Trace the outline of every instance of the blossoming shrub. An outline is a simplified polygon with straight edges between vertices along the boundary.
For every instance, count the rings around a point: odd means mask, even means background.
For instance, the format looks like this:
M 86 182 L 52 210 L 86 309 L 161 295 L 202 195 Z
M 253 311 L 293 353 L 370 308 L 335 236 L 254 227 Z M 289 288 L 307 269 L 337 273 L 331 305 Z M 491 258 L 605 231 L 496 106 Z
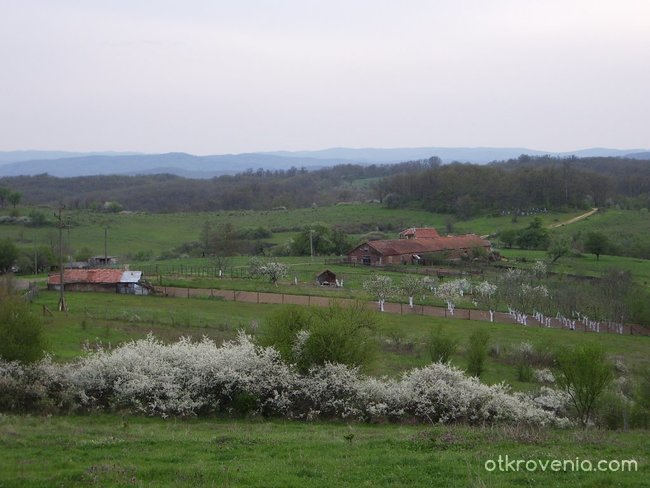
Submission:
M 184 416 L 214 413 L 249 413 L 298 419 L 339 418 L 363 421 L 404 421 L 492 423 L 496 422 L 529 423 L 539 425 L 560 424 L 564 421 L 555 415 L 547 402 L 521 394 L 514 395 L 503 385 L 488 386 L 449 365 L 437 363 L 407 372 L 399 379 L 375 378 L 362 375 L 357 368 L 331 363 L 314 366 L 302 375 L 294 366 L 283 362 L 275 348 L 255 345 L 248 336 L 241 334 L 237 339 L 217 347 L 209 338 L 196 343 L 186 338 L 168 346 L 152 337 L 127 343 L 111 351 L 100 350 L 71 363 L 63 365 L 53 363 L 47 358 L 33 365 L 0 362 L 0 410 L 32 410 L 122 410 L 162 416 Z

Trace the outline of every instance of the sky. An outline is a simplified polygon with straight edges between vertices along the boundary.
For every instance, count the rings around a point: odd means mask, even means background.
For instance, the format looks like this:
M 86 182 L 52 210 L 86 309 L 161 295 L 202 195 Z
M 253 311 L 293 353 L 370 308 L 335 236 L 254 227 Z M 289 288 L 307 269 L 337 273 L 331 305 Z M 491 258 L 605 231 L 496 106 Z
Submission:
M 0 0 L 0 151 L 32 149 L 82 151 L 188 152 L 199 155 L 281 150 L 313 150 L 334 147 L 516 147 L 552 151 L 570 151 L 589 147 L 650 148 L 650 1 L 644 0 L 194 0 Z

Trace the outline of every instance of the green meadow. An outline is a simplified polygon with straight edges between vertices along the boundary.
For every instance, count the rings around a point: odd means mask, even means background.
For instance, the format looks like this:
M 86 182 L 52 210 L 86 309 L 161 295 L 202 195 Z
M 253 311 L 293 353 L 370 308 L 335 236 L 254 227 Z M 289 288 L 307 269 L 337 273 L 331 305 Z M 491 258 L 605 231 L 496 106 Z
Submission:
M 377 203 L 350 204 L 301 209 L 270 211 L 234 211 L 166 214 L 128 213 L 113 214 L 74 210 L 64 211 L 64 219 L 68 225 L 64 232 L 64 238 L 69 247 L 75 250 L 89 248 L 96 254 L 104 254 L 104 227 L 108 226 L 108 254 L 120 256 L 132 256 L 139 252 L 151 252 L 154 256 L 187 242 L 199 240 L 202 227 L 207 222 L 215 226 L 231 222 L 237 229 L 264 227 L 274 233 L 269 242 L 280 244 L 293 237 L 306 225 L 315 222 L 341 226 L 355 239 L 370 231 L 383 230 L 391 237 L 396 238 L 399 231 L 412 226 L 430 226 L 445 229 L 449 215 L 433 213 L 418 209 L 388 209 Z M 54 214 L 52 209 L 38 209 L 46 214 L 52 225 L 44 227 L 30 227 L 22 225 L 0 225 L 0 238 L 8 237 L 22 247 L 27 248 L 44 245 L 55 245 L 59 234 L 54 224 Z M 492 234 L 504 229 L 525 227 L 533 217 L 520 217 L 516 223 L 508 216 L 496 216 L 479 218 L 455 223 L 453 231 L 457 233 L 473 232 L 481 235 Z M 540 214 L 546 225 L 574 218 L 582 212 Z M 19 207 L 20 215 L 29 215 L 30 209 L 26 207 Z M 10 209 L 3 209 L 0 214 L 8 214 Z
M 160 419 L 117 413 L 41 416 L 0 414 L 0 488 L 42 486 L 262 486 L 275 487 L 384 486 L 517 487 L 522 486 L 641 487 L 649 476 L 646 430 L 608 431 L 594 428 L 561 430 L 514 426 L 421 425 L 283 421 L 278 419 L 209 417 Z M 68 313 L 56 312 L 58 293 L 41 290 L 30 307 L 43 318 L 47 347 L 55 362 L 70 361 L 97 347 L 109 348 L 152 334 L 168 343 L 181 337 L 210 338 L 217 343 L 233 339 L 242 330 L 259 339 L 266 333 L 266 318 L 283 306 L 237 302 L 214 298 L 129 296 L 106 293 L 67 293 Z M 610 360 L 626 370 L 630 380 L 637 381 L 650 367 L 650 337 L 592 333 L 408 314 L 373 313 L 377 323 L 373 333 L 377 351 L 364 374 L 393 377 L 429 363 L 428 339 L 437 330 L 459 343 L 450 361 L 459 368 L 467 368 L 468 337 L 479 328 L 489 332 L 489 353 L 482 381 L 489 384 L 504 383 L 523 393 L 541 387 L 536 381 L 522 381 L 512 354 L 524 342 L 530 343 L 541 356 L 563 346 L 591 342 L 603 345 Z M 265 227 L 275 232 L 271 240 L 280 245 L 311 221 L 346 225 L 354 239 L 381 227 L 392 238 L 404 227 L 429 225 L 444 229 L 449 217 L 417 210 L 390 210 L 376 204 L 354 204 L 286 211 L 173 214 L 99 214 L 71 211 L 67 215 L 72 225 L 64 230 L 64 237 L 74 251 L 85 247 L 103 255 L 104 226 L 108 225 L 108 253 L 125 258 L 146 250 L 157 256 L 185 242 L 196 241 L 205 222 L 215 225 L 230 222 L 237 228 Z M 143 269 L 155 285 L 268 292 L 371 300 L 361 287 L 373 269 L 330 264 L 321 257 L 279 257 L 290 266 L 289 276 L 277 285 L 244 276 L 249 256 L 229 257 L 225 277 L 218 278 L 201 271 L 216 264 L 209 257 L 131 262 L 131 269 Z M 540 469 L 503 472 L 485 468 L 500 456 L 523 460 L 637 461 L 636 472 L 549 471 Z M 650 261 L 605 255 L 599 259 L 586 255 L 560 258 L 551 268 L 553 272 L 597 276 L 614 267 L 630 271 L 638 284 L 650 283 Z M 552 232 L 585 232 L 608 227 L 621 235 L 627 230 L 636 238 L 643 234 L 644 216 L 609 211 Z M 494 216 L 454 223 L 455 233 L 493 234 L 507 228 L 524 228 L 533 217 Z M 1 225 L 0 238 L 8 237 L 25 249 L 56 242 L 57 228 Z M 529 267 L 535 260 L 547 258 L 545 251 L 502 250 L 504 266 Z M 313 280 L 327 266 L 346 282 L 343 289 L 318 287 Z M 582 213 L 543 213 L 544 225 L 562 222 Z M 404 275 L 395 269 L 380 271 L 398 282 Z M 486 269 L 487 276 L 500 270 Z M 428 298 L 426 303 L 442 304 Z
M 645 486 L 650 475 L 646 433 L 641 431 L 626 432 L 534 429 L 525 427 L 479 427 L 428 425 L 390 425 L 347 424 L 340 422 L 310 423 L 257 419 L 162 419 L 103 414 L 99 415 L 42 417 L 1 415 L 0 420 L 0 484 L 3 488 L 42 486 L 158 487 L 163 486 L 196 487 L 357 487 L 362 486 L 435 487 L 638 487 Z M 627 471 L 585 471 L 590 465 L 595 468 L 601 460 L 616 462 L 634 460 Z M 505 459 L 540 462 L 529 472 L 522 461 L 518 471 L 502 462 L 503 472 L 498 467 L 499 456 Z M 546 463 L 554 460 L 574 462 L 578 458 L 576 472 L 566 463 L 567 471 L 553 472 Z

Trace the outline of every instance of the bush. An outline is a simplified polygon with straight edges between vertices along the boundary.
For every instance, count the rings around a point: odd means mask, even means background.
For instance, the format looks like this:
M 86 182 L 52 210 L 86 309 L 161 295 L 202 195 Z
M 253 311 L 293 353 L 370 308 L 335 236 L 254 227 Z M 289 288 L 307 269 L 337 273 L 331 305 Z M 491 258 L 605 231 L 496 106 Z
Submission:
M 458 346 L 458 340 L 442 334 L 442 326 L 438 326 L 435 332 L 430 335 L 427 346 L 430 355 L 433 362 L 447 363 L 455 352 Z
M 484 370 L 484 366 L 487 355 L 487 347 L 489 339 L 489 333 L 483 329 L 477 329 L 469 336 L 468 361 L 467 371 L 471 376 L 480 377 Z
M 273 346 L 279 351 L 283 359 L 296 365 L 301 372 L 305 372 L 315 365 L 322 365 L 328 362 L 364 367 L 368 365 L 375 353 L 376 344 L 370 333 L 376 328 L 375 314 L 370 313 L 362 304 L 358 303 L 349 307 L 331 306 L 325 309 L 317 308 L 307 309 L 295 306 L 283 308 L 269 317 L 266 322 L 266 333 L 263 339 L 263 344 Z
M 604 349 L 600 345 L 586 343 L 572 349 L 564 348 L 558 351 L 556 355 L 556 378 L 558 386 L 569 395 L 574 406 L 579 420 L 584 427 L 590 420 L 596 401 L 601 394 L 613 379 L 612 368 L 606 360 Z
M 36 361 L 43 357 L 45 345 L 42 322 L 38 316 L 32 314 L 28 304 L 12 297 L 1 297 L 0 306 L 0 357 L 7 361 L 32 362 Z
M 336 418 L 364 421 L 468 422 L 474 424 L 505 422 L 514 424 L 565 425 L 568 421 L 537 405 L 533 398 L 522 394 L 513 395 L 502 385 L 486 386 L 477 379 L 467 377 L 457 368 L 438 363 L 410 371 L 397 379 L 365 377 L 346 365 L 329 363 L 313 367 L 303 374 L 282 361 L 274 348 L 256 346 L 247 335 L 240 334 L 237 340 L 217 346 L 209 338 L 196 343 L 186 338 L 168 346 L 152 337 L 124 344 L 111 351 L 100 350 L 67 364 L 54 364 L 47 358 L 36 364 L 25 365 L 0 361 L 0 408 L 6 410 L 66 411 L 72 409 L 85 411 L 116 410 L 162 416 L 190 416 L 215 413 L 279 416 L 296 419 Z

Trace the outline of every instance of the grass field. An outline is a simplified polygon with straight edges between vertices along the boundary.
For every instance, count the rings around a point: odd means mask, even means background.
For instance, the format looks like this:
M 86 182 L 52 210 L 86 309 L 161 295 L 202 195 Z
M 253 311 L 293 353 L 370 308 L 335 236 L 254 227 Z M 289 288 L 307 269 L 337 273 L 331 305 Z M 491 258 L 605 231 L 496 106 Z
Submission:
M 602 276 L 610 269 L 614 268 L 630 272 L 635 282 L 650 289 L 650 260 L 618 256 L 601 255 L 598 261 L 594 255 L 585 254 L 579 257 L 562 257 L 548 270 L 558 273 L 585 276 Z M 515 249 L 501 249 L 501 254 L 509 261 L 503 261 L 501 264 L 525 267 L 531 265 L 537 260 L 547 260 L 548 256 L 545 251 L 535 251 Z
M 264 319 L 282 305 L 261 305 L 204 298 L 183 298 L 141 297 L 99 293 L 68 293 L 66 297 L 70 310 L 67 315 L 56 312 L 44 319 L 47 342 L 55 360 L 66 360 L 82 354 L 84 343 L 98 343 L 116 345 L 124 341 L 145 337 L 149 332 L 166 341 L 173 341 L 182 336 L 189 336 L 199 339 L 205 335 L 218 342 L 234 338 L 239 329 L 259 335 L 265 332 Z M 620 358 L 630 369 L 631 375 L 636 376 L 644 367 L 650 367 L 650 337 L 572 332 L 567 330 L 550 329 L 414 315 L 377 314 L 378 324 L 375 334 L 379 352 L 367 372 L 376 375 L 397 375 L 411 368 L 423 366 L 431 361 L 425 345 L 431 333 L 441 326 L 442 333 L 459 340 L 459 348 L 451 362 L 462 368 L 466 368 L 465 347 L 469 334 L 478 329 L 489 330 L 491 348 L 499 350 L 499 354 L 490 356 L 482 380 L 487 383 L 505 382 L 520 390 L 532 389 L 535 384 L 518 382 L 515 366 L 508 361 L 508 354 L 523 341 L 529 342 L 541 350 L 553 349 L 560 345 L 592 341 L 602 344 L 612 358 Z M 42 292 L 32 306 L 38 314 L 44 305 L 52 310 L 56 309 L 58 294 L 54 292 Z
M 622 250 L 639 247 L 650 251 L 650 213 L 645 209 L 641 211 L 621 210 L 613 208 L 600 211 L 586 219 L 557 229 L 558 233 L 567 235 L 572 237 L 584 235 L 590 232 L 600 232 L 608 236 L 614 245 Z
M 214 225 L 231 223 L 238 229 L 264 227 L 275 232 L 271 242 L 279 244 L 296 235 L 299 229 L 310 223 L 321 222 L 331 225 L 341 225 L 351 230 L 350 236 L 355 239 L 364 233 L 381 227 L 394 236 L 405 228 L 415 226 L 433 226 L 444 230 L 448 216 L 415 209 L 388 209 L 377 203 L 342 205 L 284 211 L 242 211 L 160 214 L 135 213 L 131 214 L 101 214 L 84 211 L 69 210 L 64 216 L 71 225 L 64 233 L 65 240 L 74 251 L 87 247 L 98 255 L 104 253 L 104 226 L 108 225 L 108 254 L 120 256 L 133 255 L 141 251 L 150 251 L 156 256 L 185 242 L 198 241 L 202 227 L 207 221 Z M 54 226 L 35 228 L 18 225 L 0 225 L 0 238 L 8 237 L 22 247 L 30 248 L 57 242 L 57 230 Z M 485 217 L 456 223 L 454 232 L 458 233 L 473 232 L 482 235 L 513 227 L 525 227 L 533 217 L 521 217 L 517 223 L 512 223 L 509 216 Z M 581 212 L 541 214 L 542 219 L 547 224 L 568 219 Z M 19 209 L 22 215 L 27 215 L 31 209 L 24 207 Z M 3 209 L 0 214 L 8 214 L 10 209 Z M 46 209 L 39 209 L 45 213 L 53 211 Z
M 466 426 L 384 425 L 291 422 L 278 420 L 213 418 L 164 420 L 116 414 L 47 417 L 0 415 L 0 488 L 26 486 L 463 486 L 478 487 L 527 486 L 642 487 L 649 476 L 647 432 L 530 430 L 524 426 L 483 428 Z M 184 336 L 213 338 L 217 343 L 233 338 L 242 329 L 258 337 L 265 334 L 265 318 L 281 307 L 203 298 L 141 297 L 98 293 L 68 293 L 69 314 L 44 314 L 46 341 L 55 361 L 67 361 L 84 353 L 84 345 L 114 346 L 152 333 L 168 343 Z M 633 382 L 650 364 L 650 337 L 589 333 L 413 315 L 376 314 L 377 353 L 366 374 L 395 376 L 431 361 L 425 342 L 437 328 L 459 342 L 451 363 L 463 369 L 467 366 L 466 346 L 469 335 L 479 329 L 489 330 L 491 352 L 481 381 L 490 384 L 505 382 L 518 392 L 538 388 L 540 384 L 520 381 L 510 353 L 525 340 L 539 351 L 551 351 L 561 345 L 573 345 L 587 341 L 602 344 L 610 360 L 624 363 Z M 265 227 L 274 230 L 273 242 L 281 243 L 295 234 L 297 229 L 309 222 L 344 223 L 351 228 L 372 230 L 380 223 L 394 234 L 404 227 L 428 225 L 444 228 L 446 216 L 415 210 L 389 210 L 373 203 L 276 212 L 231 212 L 169 215 L 68 213 L 74 225 L 63 233 L 74 249 L 85 247 L 103 255 L 104 225 L 109 225 L 108 254 L 124 256 L 147 250 L 157 255 L 184 242 L 198 240 L 202 223 L 232 223 L 238 228 Z M 289 277 L 278 286 L 233 275 L 220 278 L 149 273 L 149 278 L 170 285 L 263 291 L 368 299 L 360 285 L 374 269 L 324 264 L 321 259 L 281 258 L 291 266 Z M 485 462 L 501 455 L 519 459 L 637 460 L 640 470 L 634 473 L 540 472 L 487 472 Z M 639 285 L 650 283 L 650 261 L 608 256 L 559 259 L 551 271 L 598 276 L 611 267 L 630 270 Z M 574 233 L 596 225 L 637 236 L 644 232 L 647 216 L 629 217 L 609 211 L 557 231 Z M 56 239 L 56 228 L 0 226 L 0 238 L 9 237 L 27 250 L 35 245 L 48 245 Z M 532 217 L 520 218 L 515 224 L 507 215 L 455 223 L 456 233 L 491 234 L 507 228 L 524 228 Z M 314 285 L 314 276 L 327 266 L 345 280 L 344 289 L 324 289 Z M 547 256 L 544 252 L 505 250 L 506 263 L 525 267 Z M 42 291 L 32 305 L 37 314 L 56 309 L 58 293 Z M 170 261 L 138 263 L 134 266 L 204 266 L 212 264 L 209 259 L 187 259 Z M 576 214 L 543 214 L 545 225 L 570 219 Z M 231 267 L 246 266 L 249 257 L 232 258 Z M 398 282 L 402 274 L 387 272 Z M 301 283 L 292 285 L 294 275 Z
M 650 475 L 646 431 L 623 432 L 531 429 L 523 427 L 472 428 L 463 426 L 382 425 L 222 419 L 212 418 L 197 420 L 160 419 L 102 414 L 98 415 L 57 417 L 0 416 L 0 486 L 7 488 L 33 486 L 87 486 L 330 487 L 388 486 L 395 487 L 638 487 L 645 486 Z M 629 472 L 543 471 L 539 467 L 533 472 L 526 471 L 521 463 L 521 471 L 487 471 L 500 456 L 514 460 L 586 460 L 597 466 L 598 461 L 635 460 L 638 470 Z

